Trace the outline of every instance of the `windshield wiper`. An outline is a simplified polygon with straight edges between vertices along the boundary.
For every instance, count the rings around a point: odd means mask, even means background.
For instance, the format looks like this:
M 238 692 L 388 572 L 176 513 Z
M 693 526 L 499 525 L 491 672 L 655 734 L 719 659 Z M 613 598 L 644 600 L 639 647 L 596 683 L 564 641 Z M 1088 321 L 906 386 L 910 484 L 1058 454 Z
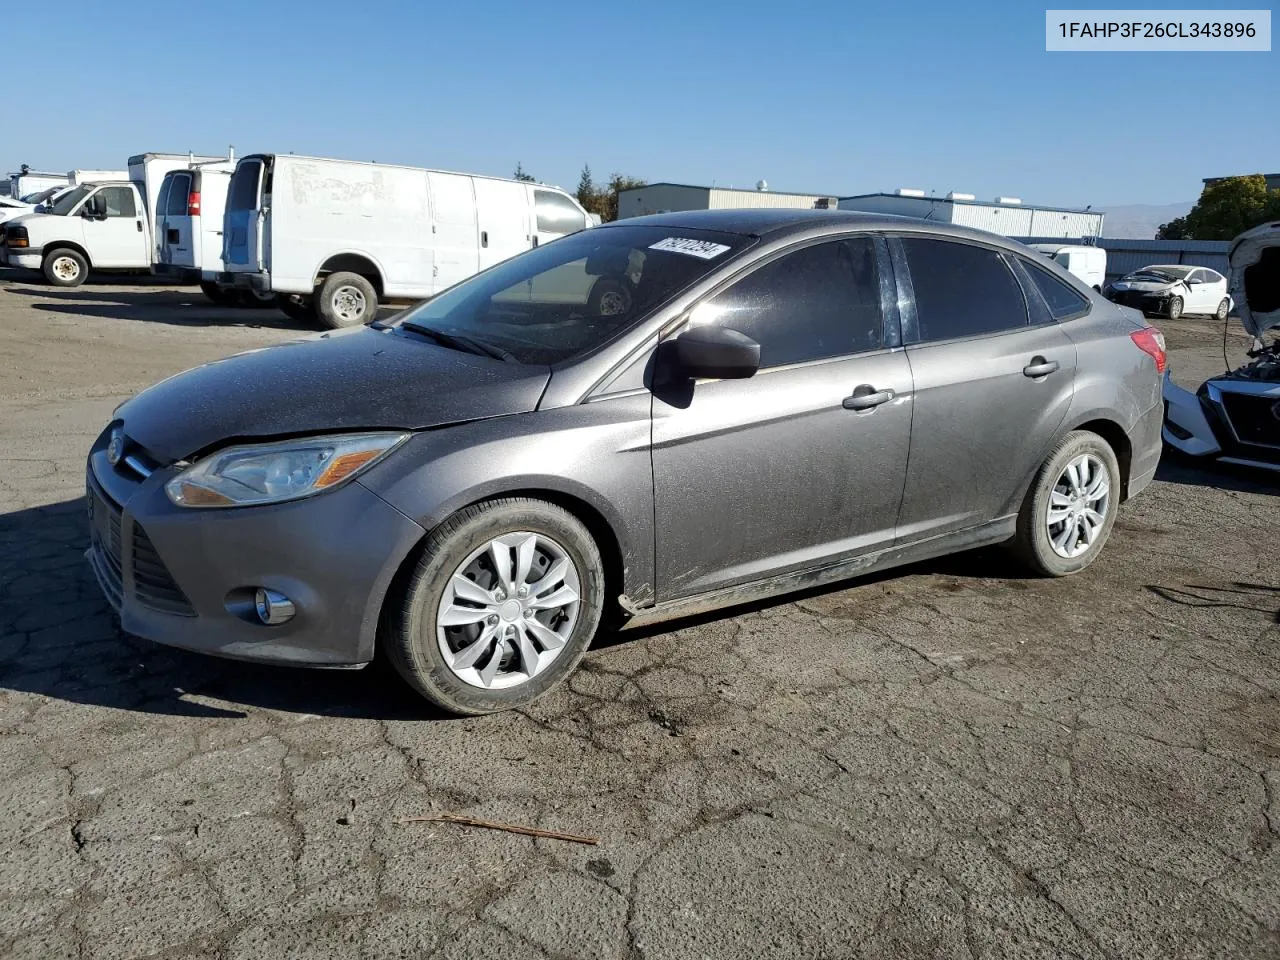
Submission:
M 440 330 L 410 321 L 400 324 L 404 329 L 424 335 L 447 347 L 474 354 L 487 356 L 511 363 L 520 363 L 516 356 L 497 346 L 465 336 L 450 334 Z

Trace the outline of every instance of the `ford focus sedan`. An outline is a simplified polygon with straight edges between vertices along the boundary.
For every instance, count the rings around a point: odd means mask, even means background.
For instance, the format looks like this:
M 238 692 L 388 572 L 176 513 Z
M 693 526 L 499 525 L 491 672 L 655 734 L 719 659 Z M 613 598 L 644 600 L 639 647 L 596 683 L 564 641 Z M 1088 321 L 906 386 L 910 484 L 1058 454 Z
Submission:
M 599 629 L 700 612 L 964 549 L 1004 542 L 1036 573 L 1057 577 L 1084 570 L 1104 547 L 1121 504 L 1150 483 L 1161 449 L 1163 337 L 1133 310 L 1112 304 L 1030 249 L 985 232 L 839 211 L 707 211 L 629 219 L 551 242 L 489 269 L 391 321 L 249 352 L 173 376 L 121 405 L 88 454 L 89 560 L 126 631 L 161 643 L 233 658 L 320 667 L 358 667 L 384 655 L 421 694 L 451 712 L 476 714 L 526 704 L 567 678 Z

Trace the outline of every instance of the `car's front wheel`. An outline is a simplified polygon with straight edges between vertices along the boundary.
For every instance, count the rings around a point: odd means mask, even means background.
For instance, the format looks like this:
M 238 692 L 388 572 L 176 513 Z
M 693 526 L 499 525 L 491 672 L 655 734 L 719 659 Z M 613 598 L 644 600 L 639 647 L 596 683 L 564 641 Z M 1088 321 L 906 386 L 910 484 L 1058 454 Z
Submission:
M 49 283 L 61 287 L 75 287 L 83 283 L 88 275 L 88 265 L 84 257 L 76 251 L 68 248 L 59 248 L 51 251 L 44 257 L 42 265 L 43 274 Z
M 1103 438 L 1089 431 L 1074 431 L 1063 438 L 1038 472 L 1019 513 L 1012 549 L 1031 569 L 1043 575 L 1058 577 L 1075 573 L 1087 567 L 1100 554 L 1113 526 L 1121 488 L 1120 471 L 1114 451 Z
M 1167 309 L 1167 315 L 1169 320 L 1177 320 L 1182 316 L 1184 308 L 1184 302 L 1182 298 L 1176 296 L 1170 299 Z
M 383 646 L 394 666 L 409 684 L 434 704 L 456 714 L 482 714 L 521 706 L 538 698 L 567 678 L 586 652 L 599 624 L 604 601 L 604 573 L 598 548 L 587 529 L 568 511 L 543 501 L 513 497 L 467 507 L 431 532 L 383 638 Z

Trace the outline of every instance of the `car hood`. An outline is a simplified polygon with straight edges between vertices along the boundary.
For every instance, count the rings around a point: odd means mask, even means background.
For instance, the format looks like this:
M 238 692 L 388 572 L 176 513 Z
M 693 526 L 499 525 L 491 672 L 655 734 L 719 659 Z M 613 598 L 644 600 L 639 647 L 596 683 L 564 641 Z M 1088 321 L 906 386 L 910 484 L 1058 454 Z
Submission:
M 1229 249 L 1230 278 L 1229 283 L 1239 316 L 1246 331 L 1257 339 L 1267 330 L 1280 327 L 1280 220 L 1262 224 L 1238 236 Z
M 1183 281 L 1127 280 L 1122 279 L 1117 281 L 1112 285 L 1115 290 L 1125 290 L 1149 293 L 1162 292 L 1167 291 L 1175 285 L 1180 285 Z
M 152 386 L 117 408 L 116 419 L 123 421 L 125 433 L 157 459 L 168 462 L 189 458 L 230 441 L 371 429 L 419 429 L 534 410 L 551 375 L 548 367 L 516 364 L 448 349 L 394 328 L 379 329 L 360 327 L 250 351 L 188 370 Z

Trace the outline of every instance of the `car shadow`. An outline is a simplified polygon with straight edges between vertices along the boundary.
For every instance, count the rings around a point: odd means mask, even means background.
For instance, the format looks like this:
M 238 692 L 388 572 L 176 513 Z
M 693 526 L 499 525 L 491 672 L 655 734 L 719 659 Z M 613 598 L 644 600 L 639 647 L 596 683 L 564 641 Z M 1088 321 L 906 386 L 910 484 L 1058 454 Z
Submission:
M 1187 486 L 1207 487 L 1237 492 L 1256 493 L 1274 496 L 1280 494 L 1280 473 L 1209 460 L 1197 462 L 1176 453 L 1172 453 L 1166 448 L 1155 475 L 1157 481 Z

